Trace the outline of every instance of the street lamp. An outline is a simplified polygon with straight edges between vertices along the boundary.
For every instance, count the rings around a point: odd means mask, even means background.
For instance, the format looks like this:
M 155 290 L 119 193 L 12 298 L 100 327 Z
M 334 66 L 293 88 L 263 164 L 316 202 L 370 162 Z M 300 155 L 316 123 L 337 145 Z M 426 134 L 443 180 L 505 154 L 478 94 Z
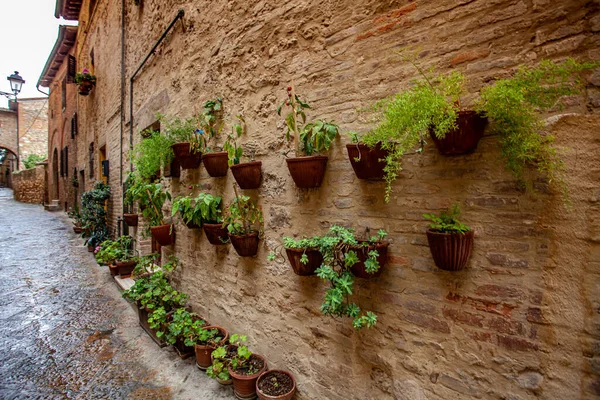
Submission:
M 18 71 L 14 71 L 14 73 L 6 78 L 10 83 L 11 90 L 14 94 L 16 109 L 16 137 L 17 141 L 16 145 L 17 151 L 16 159 L 17 163 L 17 170 L 21 169 L 19 164 L 20 158 L 19 133 L 19 122 L 18 103 L 17 96 L 20 92 L 25 81 L 18 73 Z

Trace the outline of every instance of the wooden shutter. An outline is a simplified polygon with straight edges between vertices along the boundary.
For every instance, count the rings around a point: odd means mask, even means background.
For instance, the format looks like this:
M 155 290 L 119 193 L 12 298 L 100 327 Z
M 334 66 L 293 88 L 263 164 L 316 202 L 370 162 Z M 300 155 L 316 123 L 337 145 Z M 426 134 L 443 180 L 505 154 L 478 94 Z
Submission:
M 75 113 L 72 118 L 71 121 L 71 138 L 74 139 L 78 132 L 77 115 L 77 113 Z
M 76 63 L 76 59 L 74 56 L 70 55 L 68 56 L 67 75 L 67 82 L 70 83 L 74 83 L 75 81 L 76 70 L 77 68 Z

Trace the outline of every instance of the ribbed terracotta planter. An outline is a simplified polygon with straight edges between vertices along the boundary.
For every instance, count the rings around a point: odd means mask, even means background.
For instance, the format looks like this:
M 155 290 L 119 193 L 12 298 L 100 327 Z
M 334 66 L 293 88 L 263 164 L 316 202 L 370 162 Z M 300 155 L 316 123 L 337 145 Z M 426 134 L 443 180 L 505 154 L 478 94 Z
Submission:
M 88 96 L 92 89 L 93 89 L 94 85 L 91 81 L 82 81 L 78 86 L 78 93 L 83 96 Z
M 286 160 L 289 171 L 297 187 L 302 188 L 315 188 L 320 186 L 323 180 L 328 159 L 328 156 L 307 156 L 305 157 L 287 158 Z
M 296 385 L 295 380 L 292 374 L 287 371 L 281 370 L 270 370 L 262 373 L 259 377 L 256 382 L 256 392 L 260 400 L 291 400 L 295 393 L 296 389 Z M 268 379 L 275 373 L 287 375 L 291 380 L 292 384 L 292 388 L 288 392 L 281 395 L 274 396 L 266 394 L 261 388 L 261 382 L 266 379 Z
M 385 174 L 384 169 L 386 164 L 384 160 L 389 153 L 389 151 L 382 149 L 379 143 L 373 148 L 371 148 L 364 144 L 360 143 L 358 144 L 350 144 L 346 145 L 347 150 L 350 162 L 357 177 L 364 180 L 382 180 Z
M 190 150 L 190 143 L 186 142 L 182 143 L 176 143 L 171 146 L 173 150 L 175 156 L 175 160 L 179 163 L 182 169 L 195 169 L 199 167 L 202 159 L 202 152 L 192 153 Z
M 475 111 L 459 111 L 457 123 L 458 128 L 447 132 L 443 139 L 438 139 L 435 135 L 434 130 L 430 128 L 430 135 L 436 146 L 440 154 L 449 156 L 467 154 L 473 152 L 477 147 L 479 141 L 483 135 L 487 122 L 487 118 L 481 116 Z
M 74 233 L 79 234 L 81 234 L 83 230 L 81 226 L 73 226 L 73 229 Z
M 229 238 L 227 229 L 222 226 L 222 224 L 213 224 L 203 223 L 203 229 L 209 242 L 213 245 L 223 245 L 229 243 Z
M 173 244 L 175 240 L 175 229 L 174 225 L 169 224 L 165 225 L 162 225 L 154 227 L 151 227 L 151 234 L 154 239 L 162 246 L 167 246 Z
M 131 227 L 137 227 L 138 225 L 138 221 L 139 217 L 138 214 L 123 214 L 123 218 L 127 225 Z
M 382 242 L 375 245 L 371 245 L 367 247 L 359 246 L 352 246 L 351 249 L 356 251 L 359 261 L 351 267 L 351 270 L 354 275 L 361 278 L 369 278 L 378 277 L 382 272 L 387 260 L 387 252 L 389 244 L 388 242 Z M 371 274 L 366 271 L 364 262 L 368 259 L 368 253 L 373 250 L 377 250 L 379 254 L 377 258 L 379 265 L 379 269 L 375 273 Z M 364 241 L 360 241 L 358 242 L 364 243 Z
M 314 275 L 317 268 L 320 267 L 323 261 L 323 257 L 319 250 L 315 249 L 285 249 L 291 266 L 296 274 L 302 276 L 307 276 Z M 300 261 L 304 253 L 308 258 L 308 263 L 304 264 Z
M 229 373 L 233 381 L 234 395 L 239 399 L 252 399 L 256 398 L 256 382 L 258 378 L 264 371 L 268 370 L 266 360 L 261 356 L 256 354 L 252 354 L 251 358 L 258 358 L 262 360 L 264 364 L 263 369 L 254 374 L 250 375 L 245 375 L 239 374 L 234 371 L 229 366 L 228 369 Z
M 202 155 L 202 161 L 206 170 L 211 177 L 222 177 L 227 175 L 228 165 L 228 152 L 215 152 L 213 153 L 206 153 Z
M 261 182 L 262 176 L 262 161 L 251 161 L 253 162 L 242 163 L 230 166 L 230 168 L 234 177 L 240 188 L 245 189 L 255 189 L 259 187 Z
M 469 231 L 464 234 L 456 233 L 438 233 L 428 229 L 427 238 L 432 256 L 437 267 L 443 270 L 452 271 L 458 271 L 464 269 L 467 263 L 472 250 L 474 234 L 473 231 Z
M 130 276 L 132 272 L 136 265 L 136 261 L 131 261 L 121 262 L 117 261 L 115 262 L 117 269 L 118 267 L 118 273 L 121 277 Z
M 258 232 L 253 232 L 243 235 L 236 235 L 228 234 L 232 244 L 239 256 L 244 257 L 251 257 L 256 255 L 258 250 L 259 242 L 259 237 Z
M 217 326 L 207 326 L 202 329 L 218 329 L 220 333 L 223 338 L 216 347 L 211 345 L 194 345 L 195 350 L 196 362 L 198 368 L 205 370 L 212 365 L 212 359 L 211 355 L 214 350 L 218 347 L 224 345 L 229 337 L 228 332 L 225 328 Z

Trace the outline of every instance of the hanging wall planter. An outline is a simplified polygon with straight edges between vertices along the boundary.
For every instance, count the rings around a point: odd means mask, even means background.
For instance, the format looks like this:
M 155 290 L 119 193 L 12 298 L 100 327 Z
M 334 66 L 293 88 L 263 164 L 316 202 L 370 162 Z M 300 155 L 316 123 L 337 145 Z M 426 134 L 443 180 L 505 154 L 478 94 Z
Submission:
M 424 217 L 431 220 L 430 228 L 426 233 L 431 253 L 435 263 L 438 268 L 449 271 L 458 271 L 464 269 L 467 263 L 472 250 L 474 234 L 471 228 L 459 221 L 460 211 L 458 204 L 455 204 L 451 210 L 446 210 L 441 213 L 439 217 L 433 214 L 423 214 Z
M 320 186 L 323 180 L 328 159 L 328 156 L 307 156 L 305 157 L 287 158 L 286 160 L 288 168 L 293 180 L 298 188 L 315 188 Z
M 252 161 L 251 162 L 236 164 L 230 167 L 233 175 L 240 188 L 245 189 L 255 189 L 259 187 L 261 182 L 262 174 L 262 161 Z
M 323 257 L 318 249 L 299 249 L 287 248 L 285 249 L 289 262 L 292 267 L 295 274 L 302 276 L 307 276 L 314 275 L 317 268 L 320 267 L 323 261 Z M 301 261 L 303 255 L 305 254 L 308 260 L 306 264 Z
M 167 246 L 173 244 L 175 241 L 175 227 L 171 223 L 166 225 L 162 225 L 153 227 L 150 228 L 152 236 L 161 246 Z
M 131 227 L 137 227 L 138 225 L 138 218 L 139 218 L 138 214 L 123 214 L 123 218 L 127 225 Z
M 355 251 L 358 257 L 359 261 L 351 267 L 351 272 L 356 276 L 362 278 L 372 278 L 380 276 L 387 261 L 387 254 L 389 243 L 387 242 L 379 242 L 379 243 L 366 246 L 350 246 L 350 249 Z M 365 261 L 367 260 L 369 252 L 374 250 L 376 250 L 379 254 L 377 258 L 379 265 L 379 269 L 373 273 L 367 273 L 365 266 Z M 365 241 L 359 241 L 359 243 L 368 243 Z
M 244 257 L 251 257 L 256 255 L 258 251 L 259 241 L 259 232 L 252 232 L 240 235 L 236 235 L 228 234 L 232 244 L 239 256 Z
M 440 154 L 450 156 L 468 154 L 475 150 L 487 124 L 487 118 L 483 117 L 475 111 L 458 111 L 457 129 L 451 130 L 446 133 L 444 138 L 437 138 L 433 130 L 429 130 L 430 135 L 436 146 Z
M 91 72 L 85 67 L 80 73 L 76 73 L 75 77 L 75 81 L 78 86 L 78 91 L 80 95 L 87 96 L 95 86 L 96 82 L 96 76 L 89 73 Z
M 216 224 L 212 224 L 204 223 L 202 227 L 210 244 L 215 245 L 221 245 L 228 244 L 229 242 L 228 232 L 226 228 L 223 227 L 221 223 Z
M 260 400 L 291 400 L 293 397 L 296 390 L 295 380 L 292 374 L 289 372 L 281 370 L 270 370 L 262 373 L 256 381 L 256 392 Z
M 375 147 L 371 148 L 365 144 L 359 143 L 354 144 L 347 144 L 346 146 L 350 162 L 357 177 L 364 180 L 381 180 L 384 178 L 385 158 L 389 153 L 387 150 L 383 150 L 380 143 L 377 143 Z
M 207 153 L 203 154 L 201 158 L 205 168 L 210 177 L 223 177 L 227 175 L 228 165 L 228 153 L 225 151 L 219 152 Z
M 182 143 L 176 143 L 171 146 L 173 150 L 175 159 L 180 165 L 182 169 L 195 169 L 199 167 L 202 159 L 202 152 L 192 152 L 190 146 L 190 142 L 184 142 Z

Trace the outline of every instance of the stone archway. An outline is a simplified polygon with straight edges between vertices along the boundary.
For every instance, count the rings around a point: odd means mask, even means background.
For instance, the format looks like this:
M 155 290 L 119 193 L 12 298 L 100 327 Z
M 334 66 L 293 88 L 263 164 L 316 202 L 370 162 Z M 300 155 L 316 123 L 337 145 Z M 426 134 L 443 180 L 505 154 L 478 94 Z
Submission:
M 11 149 L 7 147 L 0 146 L 0 187 L 5 187 L 12 188 L 12 172 L 18 169 L 16 164 L 17 158 L 16 153 Z

